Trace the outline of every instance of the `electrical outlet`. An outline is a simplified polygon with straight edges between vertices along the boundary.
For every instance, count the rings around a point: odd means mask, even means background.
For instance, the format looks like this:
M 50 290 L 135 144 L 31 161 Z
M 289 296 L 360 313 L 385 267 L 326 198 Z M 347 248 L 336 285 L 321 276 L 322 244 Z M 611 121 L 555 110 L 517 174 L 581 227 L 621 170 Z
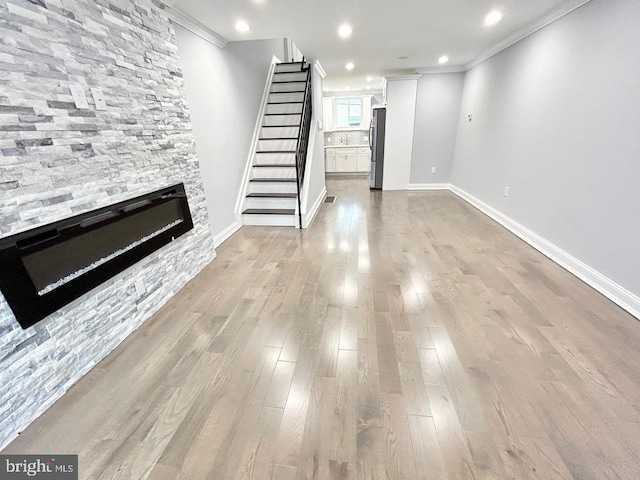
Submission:
M 436 174 L 437 172 L 437 167 L 432 167 L 431 172 L 432 174 Z
M 504 190 L 504 197 L 508 197 L 510 192 L 510 187 L 505 187 Z
M 91 88 L 92 95 L 95 103 L 96 110 L 107 110 L 107 105 L 106 100 L 104 94 L 102 90 L 97 88 Z
M 136 292 L 138 297 L 141 297 L 147 292 L 145 284 L 143 280 L 138 280 L 135 282 L 135 286 Z
M 69 85 L 73 99 L 75 104 L 78 109 L 88 109 L 89 105 L 85 94 L 83 86 L 78 84 Z
M 473 114 L 471 111 L 468 115 L 468 120 L 470 123 L 473 119 Z

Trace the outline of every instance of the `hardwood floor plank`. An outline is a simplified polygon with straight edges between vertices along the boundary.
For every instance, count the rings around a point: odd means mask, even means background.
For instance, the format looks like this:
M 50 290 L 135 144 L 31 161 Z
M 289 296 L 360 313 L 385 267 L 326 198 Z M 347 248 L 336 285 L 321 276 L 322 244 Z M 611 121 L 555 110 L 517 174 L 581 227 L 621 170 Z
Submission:
M 342 350 L 357 350 L 358 328 L 358 308 L 344 307 L 342 311 L 342 315 L 339 348 Z
M 387 474 L 389 479 L 402 479 L 410 480 L 417 478 L 417 473 L 411 438 L 406 413 L 406 409 L 402 395 L 387 394 L 383 393 L 381 397 L 382 425 L 384 440 L 384 457 Z
M 335 404 L 333 409 L 332 446 L 330 453 L 330 459 L 341 463 L 356 463 L 357 457 L 357 352 L 350 350 L 340 350 L 338 358 L 338 365 L 336 379 L 336 388 Z
M 391 314 L 377 312 L 375 316 L 376 322 L 376 331 L 379 375 L 381 392 L 386 393 L 401 394 L 402 390 L 399 370 L 397 357 L 395 351 L 393 332 L 391 324 Z
M 479 477 L 470 452 L 468 441 L 461 426 L 449 392 L 445 386 L 435 385 L 427 385 L 427 391 L 434 422 L 447 475 L 451 479 L 478 479 Z
M 357 377 L 358 390 L 357 403 L 357 424 L 360 429 L 366 426 L 381 427 L 380 398 L 380 382 L 378 374 L 378 358 L 376 344 L 367 339 L 360 339 L 357 355 L 358 366 Z
M 446 475 L 435 426 L 431 417 L 409 415 L 408 420 L 412 442 L 414 458 L 415 458 L 417 474 L 416 480 L 448 480 Z
M 286 401 L 288 396 L 295 367 L 295 363 L 289 362 L 278 361 L 272 376 L 270 385 L 264 401 L 264 406 L 284 409 L 286 405 Z
M 318 360 L 318 356 L 316 352 L 308 350 L 302 350 L 296 363 L 293 377 L 286 404 L 282 421 L 276 442 L 277 446 L 274 453 L 273 462 L 279 464 L 297 466 L 301 460 L 301 454 L 307 411 Z
M 399 365 L 403 396 L 406 407 L 407 415 L 428 416 L 432 416 L 426 389 L 419 364 L 415 363 L 400 362 Z

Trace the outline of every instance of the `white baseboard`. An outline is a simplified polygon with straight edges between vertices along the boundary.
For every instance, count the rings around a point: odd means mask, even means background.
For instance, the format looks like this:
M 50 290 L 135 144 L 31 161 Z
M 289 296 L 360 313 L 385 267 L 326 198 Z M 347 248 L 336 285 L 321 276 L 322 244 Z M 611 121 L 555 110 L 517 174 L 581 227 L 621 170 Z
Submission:
M 327 190 L 325 186 L 308 213 L 303 215 L 303 222 L 304 228 L 308 228 L 311 224 L 316 215 L 324 201 L 327 195 Z
M 236 232 L 243 226 L 240 222 L 234 221 L 234 222 L 214 237 L 214 248 L 217 248 Z
M 635 317 L 640 319 L 640 297 L 629 291 L 602 274 L 545 239 L 494 208 L 452 184 L 449 189 L 455 194 L 497 222 L 537 250 L 574 275 L 608 298 Z
M 408 190 L 413 191 L 431 191 L 446 190 L 450 190 L 451 185 L 447 183 L 437 183 L 433 184 L 411 184 L 408 186 Z

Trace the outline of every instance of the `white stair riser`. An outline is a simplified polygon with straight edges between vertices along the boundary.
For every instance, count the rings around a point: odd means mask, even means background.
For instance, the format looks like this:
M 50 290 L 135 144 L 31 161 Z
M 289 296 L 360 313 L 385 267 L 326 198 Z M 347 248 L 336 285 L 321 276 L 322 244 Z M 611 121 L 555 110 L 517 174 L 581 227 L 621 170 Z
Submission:
M 271 93 L 269 97 L 268 102 L 274 103 L 281 102 L 304 102 L 304 92 L 300 92 L 298 93 L 281 93 L 275 94 Z
M 296 170 L 294 166 L 290 167 L 253 167 L 253 178 L 296 178 Z
M 265 215 L 243 214 L 243 225 L 264 226 L 274 226 L 293 227 L 297 226 L 298 218 L 296 215 Z
M 259 140 L 258 145 L 258 151 L 295 151 L 297 147 L 297 140 L 283 140 L 280 139 L 276 140 Z
M 265 116 L 263 125 L 277 125 L 296 126 L 300 126 L 300 121 L 301 115 L 274 115 L 270 116 Z
M 275 183 L 269 182 L 250 182 L 249 191 L 248 193 L 297 193 L 297 188 L 295 182 L 288 182 L 284 183 L 280 182 Z
M 286 127 L 264 128 L 261 129 L 261 138 L 298 138 L 299 128 L 298 126 L 293 126 L 291 127 Z
M 273 82 L 287 82 L 302 81 L 306 81 L 307 77 L 307 72 L 297 72 L 295 73 L 286 73 L 278 74 L 274 75 Z
M 254 164 L 288 164 L 295 165 L 295 154 L 279 153 L 256 153 L 255 156 Z
M 292 64 L 277 64 L 275 70 L 277 72 L 300 72 L 303 67 L 304 66 L 300 63 L 296 63 Z
M 273 114 L 287 114 L 291 113 L 302 114 L 303 104 L 299 103 L 293 103 L 291 104 L 268 104 L 266 109 L 266 113 Z
M 246 200 L 245 208 L 250 209 L 295 209 L 297 206 L 297 198 L 274 198 L 252 197 L 248 197 Z
M 305 88 L 305 84 L 301 83 L 272 83 L 271 92 L 287 92 L 304 93 Z

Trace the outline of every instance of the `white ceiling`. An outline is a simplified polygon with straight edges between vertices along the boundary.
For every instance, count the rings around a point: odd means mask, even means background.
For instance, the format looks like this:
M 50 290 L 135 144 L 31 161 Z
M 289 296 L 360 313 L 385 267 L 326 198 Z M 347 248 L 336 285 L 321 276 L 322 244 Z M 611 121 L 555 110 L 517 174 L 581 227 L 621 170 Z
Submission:
M 409 73 L 422 69 L 439 68 L 438 58 L 446 54 L 451 60 L 444 68 L 461 70 L 476 59 L 496 48 L 518 39 L 585 2 L 585 0 L 177 0 L 174 6 L 229 41 L 288 37 L 292 39 L 307 57 L 318 59 L 326 71 L 325 87 L 334 90 L 360 90 L 368 86 L 379 87 L 383 75 Z M 492 28 L 484 26 L 484 15 L 495 9 L 503 11 L 504 19 Z M 340 39 L 337 34 L 338 27 L 346 22 L 353 26 L 353 35 L 347 40 Z M 248 33 L 243 34 L 234 30 L 237 19 L 245 19 L 252 28 Z M 353 72 L 346 72 L 345 65 L 349 60 L 355 64 Z M 374 77 L 374 81 L 368 84 L 365 79 L 369 75 Z M 409 57 L 403 60 L 397 57 Z

